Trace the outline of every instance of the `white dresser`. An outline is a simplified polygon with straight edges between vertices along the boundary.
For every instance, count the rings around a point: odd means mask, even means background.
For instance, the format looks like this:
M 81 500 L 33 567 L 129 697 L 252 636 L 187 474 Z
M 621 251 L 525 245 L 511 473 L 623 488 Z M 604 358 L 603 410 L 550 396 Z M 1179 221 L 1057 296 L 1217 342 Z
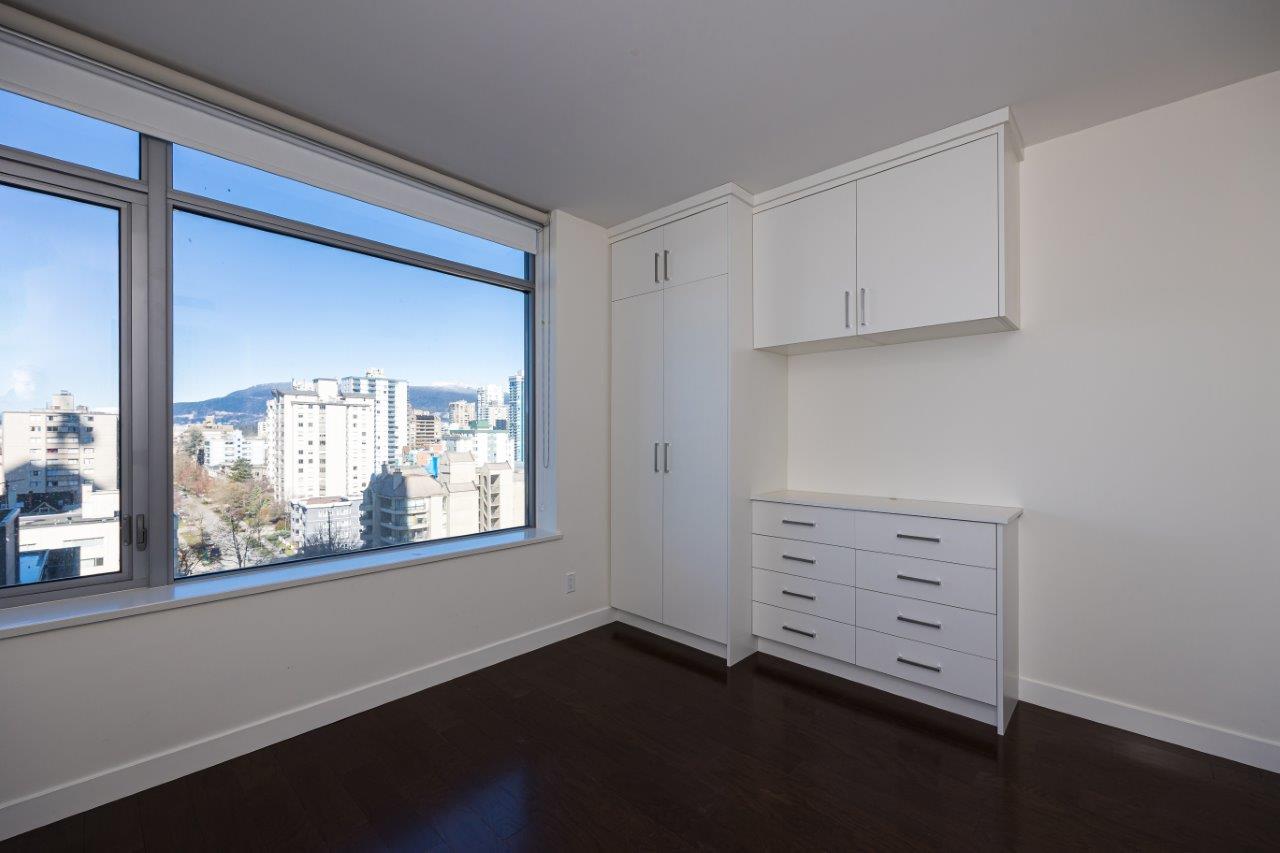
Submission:
M 752 503 L 753 628 L 760 650 L 994 725 L 1003 735 L 1017 700 L 1017 508 L 780 490 L 755 496 Z

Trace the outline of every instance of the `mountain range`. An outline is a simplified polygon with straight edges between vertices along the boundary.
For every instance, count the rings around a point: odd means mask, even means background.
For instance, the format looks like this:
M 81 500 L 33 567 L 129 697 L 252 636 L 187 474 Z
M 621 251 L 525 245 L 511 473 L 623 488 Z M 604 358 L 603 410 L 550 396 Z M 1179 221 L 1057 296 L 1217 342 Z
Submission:
M 200 421 L 211 414 L 220 422 L 240 426 L 250 426 L 265 417 L 266 405 L 274 390 L 288 390 L 293 386 L 289 382 L 261 383 L 231 392 L 223 396 L 200 401 L 175 403 L 173 407 L 174 423 L 190 423 Z M 475 403 L 478 390 L 464 385 L 437 385 L 409 386 L 409 402 L 414 409 L 445 413 L 450 402 L 464 400 Z

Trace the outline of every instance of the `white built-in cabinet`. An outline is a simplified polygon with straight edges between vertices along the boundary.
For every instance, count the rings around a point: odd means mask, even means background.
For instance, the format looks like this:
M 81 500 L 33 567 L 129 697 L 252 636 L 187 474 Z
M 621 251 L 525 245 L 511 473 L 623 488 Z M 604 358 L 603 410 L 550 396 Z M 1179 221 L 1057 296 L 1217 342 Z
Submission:
M 1017 275 L 1017 164 L 1021 149 L 1007 109 L 759 196 L 754 223 L 755 346 L 788 354 L 1016 329 L 1018 322 Z
M 727 242 L 725 238 L 727 223 L 727 205 L 721 205 L 632 236 L 613 245 L 611 262 L 613 299 L 618 299 L 726 274 L 728 270 Z
M 631 224 L 612 244 L 611 531 L 611 604 L 627 619 L 736 661 L 754 649 L 750 617 L 749 495 L 766 483 L 784 483 L 785 429 L 780 411 L 749 418 L 752 390 L 780 398 L 785 395 L 785 359 L 753 350 L 751 324 L 750 207 L 735 188 Z M 740 476 L 754 447 L 774 456 L 748 476 Z
M 620 620 L 736 662 L 759 650 L 1005 728 L 1017 700 L 1017 509 L 786 491 L 787 355 L 1018 328 L 1018 132 L 1006 109 L 753 197 L 730 184 L 611 229 L 611 603 Z M 875 453 L 875 447 L 832 446 L 831 453 Z

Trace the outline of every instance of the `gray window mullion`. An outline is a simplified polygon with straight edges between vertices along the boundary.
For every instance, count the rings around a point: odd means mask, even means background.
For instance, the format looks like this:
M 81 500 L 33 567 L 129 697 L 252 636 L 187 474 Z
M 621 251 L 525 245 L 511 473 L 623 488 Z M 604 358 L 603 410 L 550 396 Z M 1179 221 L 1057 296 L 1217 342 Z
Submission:
M 147 391 L 143 410 L 147 424 L 148 469 L 146 483 L 146 499 L 149 540 L 146 550 L 139 553 L 151 586 L 173 583 L 173 555 L 175 551 L 173 516 L 172 470 L 172 347 L 171 212 L 168 200 L 171 178 L 171 143 L 143 136 L 143 172 L 147 179 L 148 200 L 146 230 L 147 271 L 145 287 L 147 335 L 146 373 Z

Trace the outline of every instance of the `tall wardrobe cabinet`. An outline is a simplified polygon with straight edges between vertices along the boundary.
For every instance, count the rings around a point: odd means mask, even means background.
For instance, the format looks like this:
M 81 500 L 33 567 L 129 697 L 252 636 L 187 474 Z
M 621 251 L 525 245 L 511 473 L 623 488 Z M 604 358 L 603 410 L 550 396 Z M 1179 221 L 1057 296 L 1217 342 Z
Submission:
M 780 399 L 785 393 L 786 369 L 784 358 L 752 349 L 751 206 L 744 192 L 730 185 L 612 230 L 611 537 L 611 603 L 626 621 L 735 661 L 752 652 L 750 598 L 750 495 L 785 482 L 785 414 L 780 407 L 753 407 L 752 399 Z

